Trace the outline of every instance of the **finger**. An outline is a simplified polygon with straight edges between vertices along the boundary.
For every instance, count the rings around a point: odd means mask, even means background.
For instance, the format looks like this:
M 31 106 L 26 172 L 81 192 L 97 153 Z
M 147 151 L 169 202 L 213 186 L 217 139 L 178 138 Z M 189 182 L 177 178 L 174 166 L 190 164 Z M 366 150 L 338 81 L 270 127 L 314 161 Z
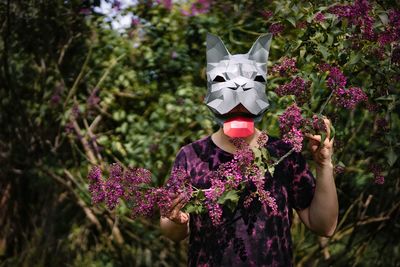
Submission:
M 329 119 L 325 118 L 324 119 L 324 124 L 325 122 L 327 137 L 326 137 L 329 141 L 331 134 L 331 123 Z
M 188 222 L 189 218 L 189 214 L 185 213 L 186 212 L 181 212 L 180 215 L 180 223 L 184 223 Z
M 181 202 L 184 197 L 184 196 L 185 195 L 181 194 L 177 196 L 176 196 L 174 200 L 173 200 L 171 204 L 171 208 L 172 208 L 178 204 L 180 202 Z
M 174 210 L 178 211 L 178 212 L 182 210 L 182 208 L 186 205 L 186 201 L 183 200 L 175 206 Z
M 170 209 L 170 213 L 173 214 L 175 214 L 181 210 L 186 204 L 186 202 L 184 198 L 181 198 L 179 202 L 174 206 Z
M 305 136 L 310 139 L 313 140 L 318 141 L 316 142 L 321 142 L 321 136 L 319 135 L 312 135 L 308 133 L 306 133 Z

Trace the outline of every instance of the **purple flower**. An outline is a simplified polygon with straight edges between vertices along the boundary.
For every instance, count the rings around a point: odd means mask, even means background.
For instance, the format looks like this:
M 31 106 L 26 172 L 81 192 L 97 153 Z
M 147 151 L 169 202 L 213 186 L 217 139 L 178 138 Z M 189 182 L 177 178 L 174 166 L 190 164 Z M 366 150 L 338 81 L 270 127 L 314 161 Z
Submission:
M 176 51 L 172 51 L 171 54 L 171 59 L 176 59 L 178 57 L 178 53 Z
M 318 23 L 325 21 L 325 15 L 320 12 L 319 12 L 315 15 L 314 20 Z
M 172 0 L 157 0 L 157 3 L 163 5 L 164 8 L 168 10 L 171 10 L 172 8 L 172 4 L 173 6 Z
M 296 28 L 298 29 L 302 29 L 306 28 L 308 24 L 307 21 L 300 21 L 296 22 Z
M 345 169 L 346 168 L 340 165 L 336 165 L 334 169 L 334 173 L 337 175 L 344 173 Z
M 221 225 L 222 221 L 222 210 L 221 206 L 217 203 L 212 203 L 214 202 L 208 203 L 207 201 L 206 205 L 208 212 L 209 215 L 214 226 L 218 226 Z
M 193 3 L 191 7 L 191 12 L 194 16 L 199 14 L 203 14 L 208 12 L 210 8 L 211 2 L 210 0 L 197 0 L 197 2 Z
M 376 127 L 380 133 L 388 132 L 390 128 L 389 129 L 389 124 L 388 120 L 387 120 L 384 118 L 379 118 L 375 121 Z
M 121 9 L 121 1 L 117 0 L 114 0 L 112 3 L 112 8 L 118 11 L 122 10 Z
M 352 87 L 347 89 L 341 88 L 336 88 L 334 92 L 335 100 L 338 105 L 347 109 L 354 109 L 358 103 L 365 101 L 365 103 L 368 99 L 367 96 L 360 87 Z
M 257 143 L 258 147 L 262 148 L 263 147 L 267 144 L 268 140 L 268 136 L 267 132 L 264 131 L 263 130 L 257 140 Z
M 327 81 L 327 86 L 332 90 L 336 89 L 337 88 L 343 88 L 346 86 L 347 80 L 343 73 L 339 68 L 335 67 L 331 67 L 329 71 L 329 73 Z
M 97 94 L 98 94 L 99 90 L 98 88 L 95 88 L 90 94 L 87 100 L 87 103 L 89 108 L 93 108 L 93 107 L 97 106 L 100 101 L 100 99 Z
M 282 140 L 286 143 L 291 144 L 296 152 L 300 152 L 302 148 L 303 134 L 300 129 L 304 125 L 304 120 L 301 114 L 301 109 L 295 104 L 289 106 L 283 114 L 279 116 L 279 127 L 281 131 L 282 136 Z
M 109 209 L 112 210 L 119 204 L 119 199 L 124 195 L 123 178 L 123 170 L 121 165 L 117 163 L 115 163 L 110 165 L 110 176 L 106 181 L 104 186 L 105 192 L 106 204 Z
M 326 63 L 322 63 L 318 65 L 317 68 L 319 71 L 324 72 L 330 71 L 332 67 L 330 64 Z
M 265 18 L 264 19 L 268 20 L 273 17 L 274 13 L 272 11 L 268 10 L 265 10 L 261 11 L 261 15 Z
M 278 96 L 290 95 L 294 95 L 296 97 L 296 101 L 301 105 L 307 102 L 310 93 L 309 89 L 309 85 L 305 80 L 300 77 L 295 77 L 293 80 L 286 84 L 280 86 L 274 91 L 276 92 Z
M 140 24 L 140 19 L 137 17 L 133 17 L 135 18 L 132 18 L 131 22 L 131 26 L 134 27 Z
M 65 126 L 65 130 L 67 134 L 71 134 L 75 132 L 74 126 L 72 121 L 69 121 Z
M 381 185 L 384 184 L 385 178 L 382 174 L 382 168 L 381 166 L 374 163 L 369 165 L 369 170 L 372 172 L 374 176 L 374 183 L 377 184 Z
M 283 57 L 280 64 L 276 65 L 272 68 L 272 72 L 275 73 L 279 73 L 280 76 L 287 76 L 293 74 L 293 73 L 298 71 L 297 67 L 296 66 L 296 60 L 295 58 L 291 58 Z
M 294 127 L 292 127 L 289 131 L 283 134 L 282 140 L 286 143 L 291 144 L 296 152 L 301 152 L 302 148 L 303 137 L 303 133 L 298 129 Z
M 391 43 L 393 41 L 393 37 L 391 32 L 390 31 L 386 31 L 381 33 L 380 33 L 378 37 L 378 42 L 380 46 L 384 46 Z
M 254 197 L 254 193 L 251 194 L 245 197 L 243 204 L 244 207 L 248 209 L 253 201 L 255 196 Z
M 259 199 L 264 206 L 265 207 L 270 207 L 272 211 L 272 215 L 277 215 L 278 213 L 278 208 L 274 197 L 271 196 L 269 191 L 261 190 L 258 191 Z
M 277 35 L 284 31 L 284 25 L 280 23 L 275 23 L 273 24 L 269 27 L 269 32 L 273 34 L 273 35 Z
M 368 40 L 375 40 L 375 34 L 373 31 L 373 26 L 374 20 L 369 14 L 372 8 L 367 0 L 355 0 L 354 5 L 336 5 L 328 9 L 328 13 L 334 14 L 340 18 L 344 18 L 348 19 L 351 24 L 361 27 L 360 28 L 364 38 Z
M 63 84 L 59 83 L 56 85 L 50 100 L 51 104 L 54 106 L 58 105 L 61 101 L 61 95 L 64 90 L 64 88 Z
M 303 125 L 304 120 L 301 114 L 301 109 L 295 104 L 293 104 L 287 108 L 283 114 L 279 116 L 279 120 L 280 128 L 284 130 L 287 129 L 291 129 L 292 127 L 299 128 Z
M 52 105 L 55 106 L 59 104 L 61 100 L 61 98 L 60 94 L 59 94 L 55 92 L 51 97 L 51 99 L 50 100 Z
M 92 203 L 94 204 L 98 204 L 104 201 L 105 197 L 104 186 L 102 178 L 102 174 L 101 169 L 97 166 L 93 166 L 88 175 L 89 185 L 89 191 L 91 195 Z
M 324 118 L 319 117 L 319 116 L 314 114 L 312 118 L 312 127 L 315 132 L 326 132 L 326 125 L 323 119 Z
M 182 9 L 181 10 L 181 14 L 185 16 L 195 16 L 201 14 L 207 13 L 209 10 L 211 5 L 211 1 L 209 0 L 198 0 L 192 4 L 190 10 L 191 11 L 189 11 Z
M 72 108 L 71 113 L 74 119 L 77 119 L 79 117 L 80 113 L 79 106 L 76 104 L 74 104 Z

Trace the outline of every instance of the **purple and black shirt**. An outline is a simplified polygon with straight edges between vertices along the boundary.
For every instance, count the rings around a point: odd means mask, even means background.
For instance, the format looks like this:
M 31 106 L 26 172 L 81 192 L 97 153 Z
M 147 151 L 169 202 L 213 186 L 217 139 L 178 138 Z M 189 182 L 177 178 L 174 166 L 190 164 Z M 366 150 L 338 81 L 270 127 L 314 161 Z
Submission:
M 293 213 L 292 208 L 299 210 L 307 208 L 310 204 L 314 194 L 315 180 L 307 165 L 305 160 L 300 153 L 293 153 L 275 167 L 275 171 L 273 177 L 267 172 L 265 176 L 265 189 L 271 192 L 271 196 L 275 197 L 278 208 L 278 214 L 273 216 L 269 207 L 265 208 L 258 200 L 253 200 L 249 208 L 244 208 L 243 201 L 248 193 L 244 192 L 235 211 L 223 209 L 223 223 L 219 226 L 213 226 L 207 213 L 190 215 L 190 228 L 188 266 L 292 266 L 292 242 L 290 230 Z M 207 189 L 211 186 L 211 172 L 217 170 L 219 165 L 233 159 L 233 154 L 227 152 L 215 145 L 210 136 L 184 146 L 179 152 L 175 161 L 174 167 L 184 167 L 190 177 L 192 184 L 197 188 Z M 269 136 L 266 146 L 271 155 L 278 158 L 290 151 L 290 146 L 279 139 Z

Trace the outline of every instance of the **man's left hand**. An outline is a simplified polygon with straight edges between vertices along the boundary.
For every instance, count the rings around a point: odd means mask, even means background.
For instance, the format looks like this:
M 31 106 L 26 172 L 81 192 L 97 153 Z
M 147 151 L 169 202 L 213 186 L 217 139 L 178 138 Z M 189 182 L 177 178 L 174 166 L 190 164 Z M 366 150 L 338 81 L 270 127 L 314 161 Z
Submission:
M 317 164 L 318 165 L 322 167 L 327 165 L 330 166 L 332 165 L 332 161 L 333 147 L 334 138 L 330 139 L 331 130 L 331 123 L 329 119 L 325 118 L 324 117 L 324 122 L 326 126 L 326 137 L 322 144 L 321 143 L 321 135 L 314 135 L 306 133 L 305 135 L 309 140 L 309 147 L 313 156 L 314 160 Z

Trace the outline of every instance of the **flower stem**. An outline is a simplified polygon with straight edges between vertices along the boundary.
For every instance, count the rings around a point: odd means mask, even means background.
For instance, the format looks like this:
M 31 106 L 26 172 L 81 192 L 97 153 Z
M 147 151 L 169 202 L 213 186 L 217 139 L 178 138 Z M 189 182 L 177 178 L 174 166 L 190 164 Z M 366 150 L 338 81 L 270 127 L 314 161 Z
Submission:
M 281 162 L 287 157 L 293 153 L 294 149 L 293 147 L 291 150 L 290 150 L 284 155 L 276 162 L 272 164 L 272 166 L 276 166 L 277 165 Z
M 334 92 L 334 91 L 333 89 L 327 99 L 321 107 L 320 111 L 319 111 L 318 115 L 321 115 L 325 108 L 327 104 L 328 104 L 332 97 Z

